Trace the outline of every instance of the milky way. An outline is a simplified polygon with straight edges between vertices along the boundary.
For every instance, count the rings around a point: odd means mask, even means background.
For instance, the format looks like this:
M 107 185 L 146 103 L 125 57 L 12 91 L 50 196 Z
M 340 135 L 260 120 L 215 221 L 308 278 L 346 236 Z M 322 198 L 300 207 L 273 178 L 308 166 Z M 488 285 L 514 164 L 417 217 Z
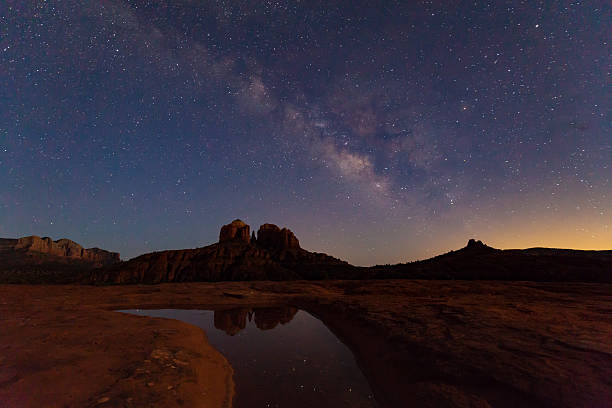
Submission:
M 7 1 L 0 4 L 0 236 L 47 235 L 121 252 L 124 259 L 152 250 L 202 246 L 216 241 L 219 226 L 239 217 L 255 227 L 267 221 L 292 228 L 306 249 L 324 251 L 358 264 L 396 262 L 420 258 L 462 246 L 472 236 L 498 247 L 550 246 L 599 249 L 612 247 L 612 4 L 602 1 L 521 1 L 507 2 L 441 1 L 164 1 Z

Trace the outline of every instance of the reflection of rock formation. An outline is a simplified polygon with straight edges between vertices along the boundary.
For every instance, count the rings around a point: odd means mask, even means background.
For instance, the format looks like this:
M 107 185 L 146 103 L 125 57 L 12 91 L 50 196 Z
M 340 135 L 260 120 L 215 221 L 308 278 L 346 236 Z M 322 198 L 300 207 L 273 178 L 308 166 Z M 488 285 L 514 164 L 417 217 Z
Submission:
M 260 308 L 254 309 L 254 321 L 256 326 L 261 330 L 269 330 L 275 328 L 279 324 L 285 324 L 291 321 L 299 309 L 292 307 L 272 307 L 270 308 Z
M 242 330 L 246 327 L 247 317 L 249 313 L 249 309 L 231 309 L 229 310 L 219 310 L 214 312 L 214 324 L 215 328 L 225 331 L 228 335 L 233 336 Z
M 279 324 L 285 324 L 291 321 L 299 309 L 292 307 L 267 307 L 263 308 L 246 309 L 242 308 L 225 310 L 218 310 L 214 312 L 214 324 L 215 328 L 225 331 L 229 335 L 233 336 L 245 328 L 248 321 L 254 320 L 255 326 L 261 330 L 269 330 L 274 328 Z

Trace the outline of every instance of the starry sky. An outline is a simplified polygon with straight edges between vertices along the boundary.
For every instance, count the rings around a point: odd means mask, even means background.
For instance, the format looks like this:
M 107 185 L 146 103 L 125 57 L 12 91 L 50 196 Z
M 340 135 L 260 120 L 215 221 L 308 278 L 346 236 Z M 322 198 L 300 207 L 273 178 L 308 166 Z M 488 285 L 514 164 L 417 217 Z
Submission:
M 463 246 L 471 236 L 501 249 L 540 246 L 612 250 L 612 4 L 608 1 L 386 1 L 32 0 L 3 0 L 0 5 L 0 237 L 13 237 L 37 234 L 120 252 L 125 259 L 154 250 L 197 247 L 216 242 L 220 226 L 239 217 L 255 228 L 266 221 L 291 228 L 306 249 L 325 252 L 360 265 L 400 262 L 423 258 Z

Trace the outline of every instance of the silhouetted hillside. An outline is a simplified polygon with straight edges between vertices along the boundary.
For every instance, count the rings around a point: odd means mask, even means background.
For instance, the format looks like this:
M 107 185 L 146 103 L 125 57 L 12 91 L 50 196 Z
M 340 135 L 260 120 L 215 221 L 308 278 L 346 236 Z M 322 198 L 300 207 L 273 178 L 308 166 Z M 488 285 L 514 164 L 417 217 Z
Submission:
M 492 248 L 479 241 L 471 240 L 465 248 L 425 260 L 403 264 L 368 267 L 367 278 L 446 279 L 469 280 L 515 280 L 538 281 L 595 282 L 612 282 L 612 251 L 589 251 L 542 248 L 503 250 Z
M 0 240 L 0 283 L 87 283 L 104 284 L 215 281 L 361 279 L 508 280 L 564 282 L 612 282 L 612 251 L 588 251 L 540 248 L 520 250 L 499 250 L 472 239 L 464 248 L 421 261 L 392 265 L 381 265 L 370 267 L 356 267 L 346 262 L 322 253 L 310 252 L 300 247 L 299 241 L 289 229 L 269 224 L 261 225 L 256 235 L 250 233 L 250 227 L 239 219 L 221 228 L 219 242 L 205 247 L 190 249 L 162 251 L 142 255 L 125 262 L 115 262 L 120 255 L 97 249 L 85 250 L 68 240 L 56 241 L 51 251 L 46 253 L 37 251 L 42 244 L 16 249 L 17 240 Z M 43 240 L 43 249 L 52 245 Z M 90 251 L 90 255 L 82 256 L 83 251 Z M 58 250 L 57 242 L 62 244 Z
M 123 263 L 94 271 L 91 280 L 95 283 L 146 283 L 204 281 L 277 280 L 325 279 L 330 278 L 352 277 L 357 268 L 345 262 L 325 254 L 310 252 L 301 248 L 297 239 L 291 231 L 285 228 L 281 229 L 272 224 L 265 224 L 260 227 L 256 237 L 250 235 L 250 227 L 240 220 L 236 220 L 221 229 L 219 242 L 202 248 L 164 251 L 142 255 Z

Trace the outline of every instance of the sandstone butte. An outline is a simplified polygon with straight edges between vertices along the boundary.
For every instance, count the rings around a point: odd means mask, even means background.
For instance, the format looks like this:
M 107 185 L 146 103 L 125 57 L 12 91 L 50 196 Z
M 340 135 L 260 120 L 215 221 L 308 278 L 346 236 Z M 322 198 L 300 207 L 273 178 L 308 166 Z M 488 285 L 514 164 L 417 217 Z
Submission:
M 250 235 L 250 226 L 238 219 L 220 228 L 219 242 L 201 248 L 155 252 L 139 256 L 128 261 L 93 271 L 90 278 L 93 283 L 148 283 L 202 281 L 277 280 L 322 279 L 337 276 L 356 269 L 346 262 L 322 253 L 311 252 L 301 248 L 298 240 L 291 230 L 271 224 L 262 224 L 256 234 Z
M 30 257 L 39 254 L 43 254 L 55 257 L 64 258 L 86 262 L 99 266 L 120 262 L 120 253 L 106 251 L 98 248 L 90 248 L 86 249 L 75 242 L 65 238 L 55 241 L 48 237 L 28 236 L 16 239 L 0 239 L 0 252 L 17 254 L 20 253 L 27 253 Z
M 258 244 L 264 248 L 281 250 L 285 249 L 292 250 L 296 250 L 300 249 L 299 241 L 295 236 L 292 231 L 286 228 L 281 229 L 274 224 L 266 223 L 260 226 L 256 237 L 249 234 L 250 226 L 245 223 L 240 219 L 236 219 L 229 224 L 223 226 L 220 232 L 219 243 L 229 243 Z

